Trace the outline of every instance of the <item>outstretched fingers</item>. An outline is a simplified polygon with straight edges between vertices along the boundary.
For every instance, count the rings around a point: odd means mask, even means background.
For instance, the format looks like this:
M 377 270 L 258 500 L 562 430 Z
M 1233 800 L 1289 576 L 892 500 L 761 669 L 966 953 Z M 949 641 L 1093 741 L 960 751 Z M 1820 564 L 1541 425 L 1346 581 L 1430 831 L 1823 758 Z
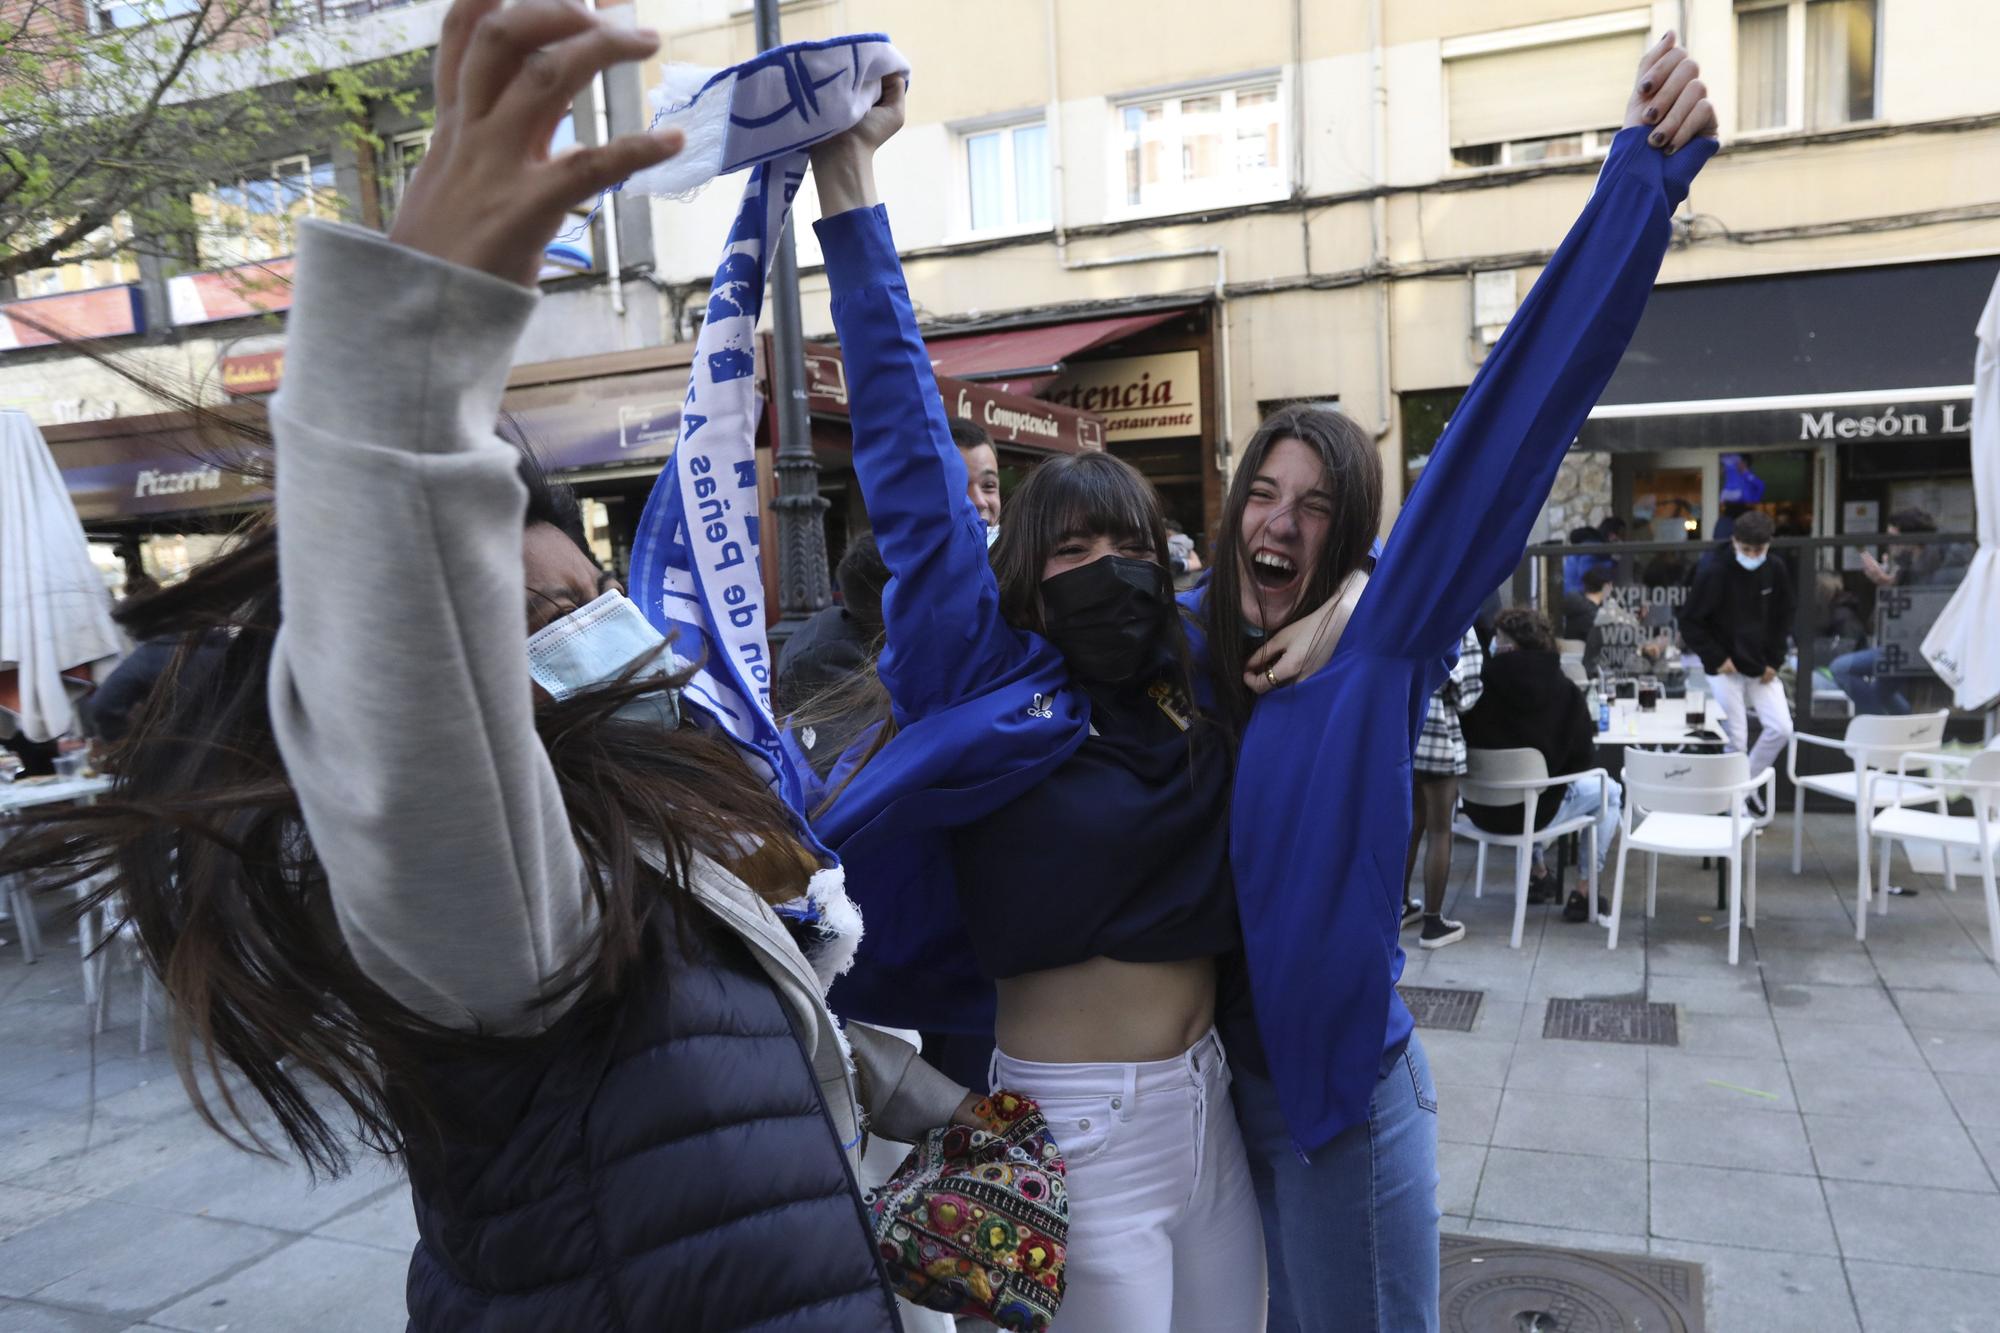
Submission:
M 544 179 L 545 198 L 563 209 L 610 189 L 632 175 L 674 157 L 683 145 L 683 134 L 678 129 L 622 135 L 603 145 L 573 149 L 552 162 Z
M 659 42 L 655 33 L 595 24 L 585 30 L 528 53 L 520 62 L 518 72 L 501 92 L 488 118 L 503 134 L 524 136 L 525 141 L 539 148 L 546 145 L 555 126 L 569 110 L 576 94 L 589 84 L 594 76 L 617 64 L 642 59 L 657 49 Z
M 458 73 L 457 101 L 462 118 L 468 122 L 482 120 L 530 63 L 540 64 L 547 60 L 542 48 L 603 26 L 595 13 L 575 0 L 523 0 L 507 8 L 485 13 L 477 22 L 469 38 Z M 529 82 L 544 84 L 547 75 L 531 75 Z

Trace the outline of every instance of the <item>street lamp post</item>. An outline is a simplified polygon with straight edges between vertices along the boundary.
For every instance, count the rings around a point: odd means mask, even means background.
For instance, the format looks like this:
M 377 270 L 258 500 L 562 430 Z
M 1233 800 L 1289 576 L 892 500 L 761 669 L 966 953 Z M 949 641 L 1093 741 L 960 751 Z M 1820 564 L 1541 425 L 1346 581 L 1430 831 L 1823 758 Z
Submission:
M 824 522 L 828 502 L 819 494 L 817 462 L 812 448 L 805 375 L 796 254 L 792 229 L 788 226 L 778 239 L 771 276 L 774 363 L 771 374 L 777 409 L 778 440 L 775 452 L 777 545 L 781 620 L 768 628 L 774 651 L 810 615 L 830 605 L 831 595 Z M 755 29 L 759 51 L 781 44 L 777 0 L 755 0 Z

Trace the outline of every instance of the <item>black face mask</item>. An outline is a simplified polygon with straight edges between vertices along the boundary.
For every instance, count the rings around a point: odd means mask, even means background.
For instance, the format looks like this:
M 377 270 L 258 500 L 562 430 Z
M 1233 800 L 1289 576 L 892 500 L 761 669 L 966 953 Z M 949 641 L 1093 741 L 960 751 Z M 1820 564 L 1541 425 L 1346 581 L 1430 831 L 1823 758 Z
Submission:
M 1122 684 L 1152 663 L 1164 631 L 1176 609 L 1170 575 L 1158 562 L 1111 555 L 1043 580 L 1041 588 L 1049 638 L 1079 677 L 1104 684 Z

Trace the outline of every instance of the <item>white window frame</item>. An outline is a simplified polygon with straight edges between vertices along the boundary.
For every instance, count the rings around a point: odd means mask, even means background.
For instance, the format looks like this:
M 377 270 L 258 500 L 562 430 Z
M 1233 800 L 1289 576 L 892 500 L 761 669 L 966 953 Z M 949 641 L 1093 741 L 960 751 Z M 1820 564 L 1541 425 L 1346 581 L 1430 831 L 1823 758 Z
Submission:
M 1884 17 L 1882 0 L 1873 0 L 1875 53 L 1872 90 L 1873 115 L 1865 119 L 1815 126 L 1806 124 L 1807 0 L 1733 0 L 1730 9 L 1732 52 L 1740 63 L 1736 21 L 1742 13 L 1776 9 L 1786 10 L 1786 110 L 1782 125 L 1746 129 L 1738 122 L 1736 137 L 1751 140 L 1839 130 L 1883 122 L 1883 41 Z M 1740 115 L 1739 96 L 1741 73 L 1739 62 L 1737 69 L 1738 89 L 1731 89 L 1732 116 Z
M 1219 80 L 1142 91 L 1111 99 L 1108 130 L 1107 163 L 1108 215 L 1117 219 L 1163 216 L 1241 204 L 1262 203 L 1287 198 L 1293 187 L 1291 99 L 1297 95 L 1290 69 L 1255 72 Z M 1128 195 L 1124 117 L 1128 109 L 1162 103 L 1171 105 L 1164 119 L 1175 127 L 1177 144 L 1180 104 L 1188 99 L 1219 95 L 1225 99 L 1223 115 L 1229 134 L 1234 135 L 1235 97 L 1243 92 L 1272 91 L 1277 135 L 1274 180 L 1268 188 L 1249 190 L 1239 188 L 1233 170 L 1233 141 L 1226 146 L 1231 153 L 1232 175 L 1219 181 L 1180 182 L 1157 201 L 1133 203 Z
M 389 170 L 387 174 L 388 197 L 384 215 L 392 215 L 399 206 L 408 182 L 403 167 L 405 153 L 413 146 L 419 146 L 427 153 L 434 134 L 434 128 L 424 128 L 394 135 L 388 140 Z
M 1547 22 L 1445 39 L 1440 45 L 1440 64 L 1447 68 L 1453 60 L 1544 46 L 1557 46 L 1576 41 L 1651 29 L 1651 11 L 1643 6 L 1626 10 Z M 1575 156 L 1514 161 L 1517 146 L 1567 135 L 1512 141 L 1501 144 L 1500 162 L 1486 166 L 1461 166 L 1455 159 L 1456 151 L 1450 143 L 1450 117 L 1445 91 L 1440 87 L 1439 115 L 1446 128 L 1444 151 L 1444 175 L 1465 176 L 1554 163 L 1591 161 L 1605 155 L 1619 127 L 1579 132 L 1585 140 L 1585 151 Z
M 265 169 L 261 175 L 251 176 L 247 170 L 240 172 L 228 182 L 211 181 L 207 193 L 212 200 L 225 188 L 235 188 L 247 195 L 250 182 L 257 179 L 266 182 L 276 191 L 288 168 L 303 167 L 303 177 L 308 182 L 307 195 L 309 206 L 305 216 L 316 218 L 322 216 L 317 210 L 318 191 L 312 188 L 315 163 L 335 167 L 335 176 L 331 191 L 338 196 L 338 175 L 332 154 L 308 151 L 273 159 L 261 164 Z M 212 265 L 209 256 L 202 254 L 201 228 L 213 225 L 197 218 L 197 257 L 202 271 L 218 271 L 252 264 L 269 263 L 296 253 L 297 231 L 288 229 L 283 237 L 290 247 L 272 255 L 251 257 L 239 256 Z M 339 220 L 337 208 L 330 220 Z
M 1019 186 L 1014 159 L 1013 131 L 1040 126 L 1049 138 L 1049 155 L 1052 163 L 1056 149 L 1052 139 L 1056 128 L 1040 110 L 1033 112 L 954 125 L 951 134 L 955 199 L 951 222 L 954 234 L 961 238 L 981 238 L 1015 235 L 1031 235 L 1052 230 L 1057 205 L 1053 172 L 1047 185 L 1051 214 L 1048 219 L 1023 221 L 1018 218 Z M 1006 187 L 1006 220 L 997 226 L 979 227 L 974 226 L 971 193 L 971 140 L 990 134 L 1000 134 L 1002 172 Z
M 1560 135 L 1506 142 L 1499 145 L 1500 161 L 1484 166 L 1470 166 L 1458 164 L 1456 157 L 1468 147 L 1487 147 L 1492 145 L 1470 145 L 1455 149 L 1447 147 L 1448 173 L 1455 175 L 1469 175 L 1522 168 L 1535 168 L 1557 164 L 1589 161 L 1605 157 L 1620 128 L 1612 127 L 1575 132 L 1582 141 L 1582 150 L 1576 154 L 1553 157 L 1534 158 L 1516 155 L 1524 146 L 1572 136 Z

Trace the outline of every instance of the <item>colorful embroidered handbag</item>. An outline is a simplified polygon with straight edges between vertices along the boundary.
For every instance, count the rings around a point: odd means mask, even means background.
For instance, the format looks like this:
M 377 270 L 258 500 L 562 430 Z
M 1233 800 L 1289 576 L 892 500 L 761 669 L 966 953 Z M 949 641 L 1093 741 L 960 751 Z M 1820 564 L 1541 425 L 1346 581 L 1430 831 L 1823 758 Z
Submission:
M 1064 1163 L 1035 1101 L 1001 1090 L 979 1104 L 976 1113 L 989 1127 L 946 1126 L 930 1130 L 883 1187 L 867 1196 L 877 1244 L 894 1289 L 904 1298 L 928 1309 L 983 1318 L 1003 1329 L 1037 1333 L 1047 1330 L 1062 1300 L 1068 1219 Z

